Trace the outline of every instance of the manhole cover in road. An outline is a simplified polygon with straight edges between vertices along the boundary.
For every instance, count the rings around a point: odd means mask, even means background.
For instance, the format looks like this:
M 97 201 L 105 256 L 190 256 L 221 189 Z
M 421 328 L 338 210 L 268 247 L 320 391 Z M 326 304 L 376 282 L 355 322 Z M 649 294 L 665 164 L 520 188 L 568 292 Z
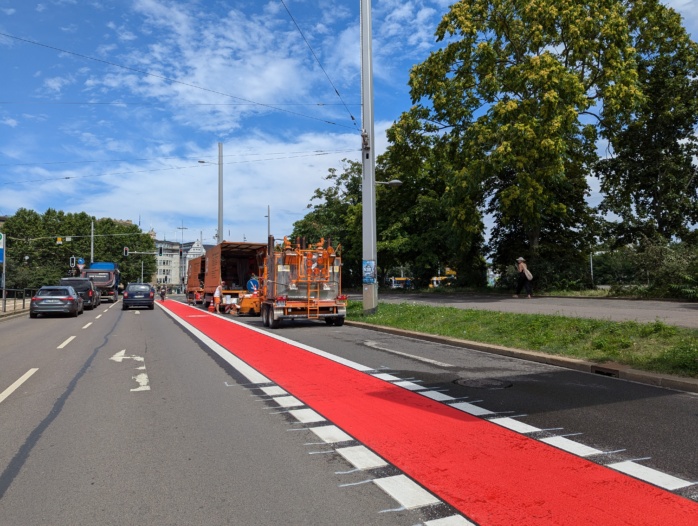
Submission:
M 488 389 L 502 389 L 511 387 L 514 385 L 510 382 L 511 381 L 487 378 L 469 378 L 471 379 L 462 378 L 454 381 L 454 383 L 465 387 Z

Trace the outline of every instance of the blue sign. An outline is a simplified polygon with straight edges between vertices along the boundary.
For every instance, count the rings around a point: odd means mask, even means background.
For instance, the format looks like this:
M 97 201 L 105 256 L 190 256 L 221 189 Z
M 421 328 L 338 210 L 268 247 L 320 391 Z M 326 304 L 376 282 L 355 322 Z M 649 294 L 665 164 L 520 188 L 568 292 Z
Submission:
M 1 232 L 0 235 L 0 263 L 4 263 L 4 236 Z
M 85 263 L 84 258 L 79 258 L 77 261 L 78 264 L 80 265 L 84 265 Z

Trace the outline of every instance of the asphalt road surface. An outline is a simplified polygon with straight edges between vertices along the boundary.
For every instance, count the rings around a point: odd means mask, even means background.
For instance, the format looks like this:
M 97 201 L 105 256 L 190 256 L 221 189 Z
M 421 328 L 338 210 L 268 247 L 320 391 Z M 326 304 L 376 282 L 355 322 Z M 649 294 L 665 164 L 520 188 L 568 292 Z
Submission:
M 364 467 L 340 445 L 361 448 L 361 441 L 328 438 L 317 431 L 335 422 L 309 423 L 294 416 L 294 392 L 283 389 L 300 381 L 309 401 L 331 391 L 340 398 L 331 407 L 338 421 L 348 418 L 357 405 L 341 396 L 368 374 L 386 393 L 397 388 L 424 395 L 437 409 L 415 413 L 408 426 L 418 432 L 429 417 L 459 404 L 467 414 L 462 426 L 489 425 L 490 420 L 524 440 L 586 459 L 588 466 L 612 466 L 613 473 L 631 472 L 628 481 L 643 480 L 639 489 L 657 491 L 683 506 L 679 523 L 698 523 L 697 396 L 474 351 L 351 327 L 329 327 L 317 321 L 293 323 L 252 345 L 238 323 L 257 329 L 256 338 L 265 338 L 259 318 L 235 318 L 214 315 L 169 301 L 154 311 L 120 311 L 120 305 L 102 306 L 77 318 L 12 318 L 0 323 L 0 524 L 94 525 L 345 524 L 445 525 L 507 524 L 507 510 L 506 479 L 497 481 L 501 496 L 491 495 L 486 516 L 462 514 L 449 504 L 451 496 L 430 493 L 436 500 L 416 505 L 385 488 L 390 480 L 423 483 L 394 464 Z M 262 350 L 271 354 L 282 383 L 274 386 L 221 358 L 240 354 L 255 360 Z M 330 359 L 360 364 L 368 371 L 358 376 L 313 378 Z M 279 339 L 299 346 L 298 357 L 318 349 L 309 368 L 287 360 Z M 428 449 L 436 465 L 449 444 L 438 437 Z M 494 465 L 506 451 L 492 452 L 484 442 L 478 459 L 491 458 Z M 519 524 L 553 524 L 531 510 Z M 583 514 L 555 519 L 557 524 L 588 524 Z M 465 462 L 452 471 L 467 473 L 470 465 Z M 221 351 L 211 338 L 229 341 Z M 367 441 L 382 440 L 379 421 L 377 437 L 367 435 Z M 470 491 L 466 487 L 455 490 L 457 498 Z M 402 412 L 415 408 L 394 406 Z M 646 524 L 656 524 L 649 514 Z

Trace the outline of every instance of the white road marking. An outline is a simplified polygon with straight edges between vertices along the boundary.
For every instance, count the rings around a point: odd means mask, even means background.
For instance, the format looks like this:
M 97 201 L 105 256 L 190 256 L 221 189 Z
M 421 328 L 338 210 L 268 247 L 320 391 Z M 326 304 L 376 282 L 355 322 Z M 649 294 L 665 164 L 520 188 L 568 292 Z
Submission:
M 441 392 L 429 390 L 427 391 L 423 391 L 419 393 L 419 394 L 436 401 L 451 401 L 456 399 Z
M 490 419 L 489 422 L 495 423 L 499 425 L 519 433 L 523 434 L 537 432 L 542 430 L 538 428 L 521 422 L 520 422 L 509 417 L 503 417 L 499 418 Z
M 92 322 L 87 323 L 84 327 L 83 325 L 82 329 L 85 329 L 92 325 Z
M 289 394 L 285 390 L 278 386 L 271 386 L 269 387 L 262 387 L 261 389 L 266 395 L 271 396 L 276 396 Z
M 102 314 L 98 314 L 100 315 L 97 315 L 95 319 L 97 319 L 101 318 Z
M 273 398 L 274 401 L 279 404 L 279 406 L 287 408 L 294 407 L 300 407 L 306 405 L 296 398 L 292 396 L 282 396 L 280 397 Z
M 475 416 L 479 416 L 491 414 L 495 414 L 491 411 L 487 410 L 475 405 L 465 402 L 459 402 L 461 403 L 449 404 L 451 408 L 452 407 L 460 410 Z
M 557 437 L 542 438 L 541 441 L 558 448 L 564 450 L 582 457 L 600 454 L 603 453 L 602 451 L 579 443 L 566 438 L 557 436 Z
M 376 374 L 373 374 L 373 376 L 379 379 L 389 382 L 399 381 L 401 379 L 400 378 L 390 374 L 386 373 L 380 373 Z
M 131 389 L 129 390 L 133 392 L 150 390 L 149 381 L 148 377 L 146 373 L 142 373 L 132 378 L 140 385 L 136 388 Z
M 476 526 L 475 524 L 469 521 L 463 517 L 459 515 L 454 515 L 452 516 L 433 520 L 424 522 L 425 526 Z
M 145 358 L 138 356 L 134 355 L 130 356 L 125 356 L 126 349 L 125 351 L 125 349 L 118 352 L 109 359 L 120 363 L 126 359 L 132 359 L 136 361 L 143 362 Z
M 608 467 L 663 488 L 669 490 L 675 490 L 697 484 L 694 482 L 689 482 L 648 467 L 637 464 L 631 461 L 625 461 L 607 465 Z
M 401 381 L 399 382 L 395 382 L 395 385 L 399 386 L 411 391 L 416 391 L 428 389 L 425 386 L 421 385 L 408 381 Z
M 0 404 L 8 397 L 17 389 L 37 371 L 38 371 L 38 368 L 33 368 L 29 370 L 6 389 L 0 394 Z
M 318 436 L 322 440 L 327 443 L 337 443 L 354 440 L 353 438 L 335 425 L 329 425 L 327 426 L 322 426 L 310 428 L 310 430 Z
M 441 501 L 410 479 L 404 475 L 399 475 L 395 476 L 373 480 L 373 482 L 377 485 L 402 505 L 406 509 L 412 509 L 441 503 Z
M 406 357 L 434 365 L 442 367 L 453 367 L 453 365 L 447 363 L 441 362 L 427 358 L 398 351 L 386 347 L 380 346 L 376 341 L 365 341 L 364 343 L 366 346 L 380 350 L 394 354 Z
M 303 423 L 309 423 L 322 422 L 327 420 L 312 409 L 301 409 L 299 410 L 292 410 L 288 412 L 300 422 Z
M 357 469 L 366 470 L 387 466 L 387 462 L 364 446 L 360 445 L 361 446 L 355 446 L 336 449 L 336 451 Z
M 62 349 L 70 343 L 76 336 L 72 336 L 67 339 L 60 345 L 56 348 L 58 349 Z

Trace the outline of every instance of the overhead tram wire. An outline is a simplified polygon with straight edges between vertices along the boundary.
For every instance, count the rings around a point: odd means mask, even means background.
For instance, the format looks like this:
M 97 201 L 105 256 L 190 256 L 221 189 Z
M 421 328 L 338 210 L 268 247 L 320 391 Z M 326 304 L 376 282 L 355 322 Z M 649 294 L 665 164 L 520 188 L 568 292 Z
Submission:
M 284 0 L 280 0 L 299 33 L 308 47 L 311 53 L 321 70 L 322 70 L 337 96 L 348 113 L 354 126 L 357 131 L 361 132 L 358 126 L 356 119 L 351 112 L 337 89 L 308 41 L 286 4 Z
M 70 176 L 60 176 L 37 179 L 19 181 L 15 180 L 12 181 L 0 182 L 0 185 L 20 185 L 24 184 L 46 182 L 60 180 L 85 179 L 95 177 L 101 177 L 127 175 L 173 170 L 180 170 L 190 168 L 200 168 L 201 164 L 198 163 L 191 166 L 177 166 L 173 167 L 121 172 L 112 172 L 108 173 Z M 222 163 L 225 165 L 255 162 L 275 161 L 305 157 L 328 155 L 335 152 L 330 152 L 320 151 L 307 154 L 303 154 L 280 157 L 272 157 L 264 159 L 233 161 L 226 163 Z M 344 149 L 335 153 L 342 153 Z M 356 150 L 346 150 L 347 152 Z
M 352 126 L 348 126 L 324 119 L 303 114 L 269 104 L 261 103 L 215 90 L 156 74 L 128 66 L 123 65 L 71 51 L 60 48 L 32 40 L 23 38 L 0 31 L 0 35 L 8 38 L 82 58 L 152 77 L 211 93 L 242 101 L 246 103 L 290 114 L 296 116 L 318 121 L 335 126 L 354 129 Z M 354 120 L 354 127 L 356 127 L 355 121 L 352 115 L 352 120 Z

